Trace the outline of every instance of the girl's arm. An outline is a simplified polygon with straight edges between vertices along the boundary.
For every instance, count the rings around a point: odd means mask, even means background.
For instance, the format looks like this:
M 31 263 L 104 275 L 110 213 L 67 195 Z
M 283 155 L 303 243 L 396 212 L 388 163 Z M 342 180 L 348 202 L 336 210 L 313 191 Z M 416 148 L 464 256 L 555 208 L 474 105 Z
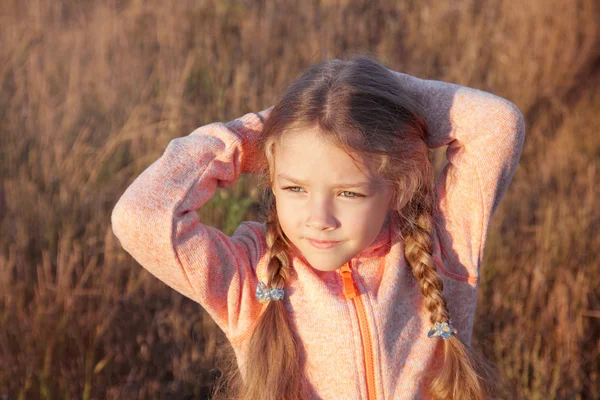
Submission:
M 213 123 L 200 127 L 188 135 L 174 139 L 168 145 L 163 155 L 138 176 L 126 190 L 115 206 L 111 218 L 113 231 L 123 247 L 143 267 L 172 288 L 202 305 L 230 339 L 245 331 L 259 314 L 262 305 L 254 297 L 257 284 L 255 269 L 261 255 L 265 252 L 263 234 L 257 222 L 242 222 L 231 237 L 212 227 L 203 225 L 194 211 L 205 204 L 214 194 L 217 187 L 231 187 L 241 174 L 252 170 L 254 142 L 260 135 L 264 120 L 270 112 L 270 108 L 257 114 L 249 113 L 228 123 Z
M 394 72 L 421 106 L 429 126 L 428 147 L 435 148 L 448 145 L 446 153 L 448 161 L 436 183 L 436 193 L 440 212 L 436 220 L 447 275 L 474 283 L 479 279 L 479 268 L 491 219 L 501 200 L 506 192 L 516 170 L 524 144 L 525 126 L 523 115 L 512 102 L 487 92 L 440 81 L 419 79 L 405 74 Z

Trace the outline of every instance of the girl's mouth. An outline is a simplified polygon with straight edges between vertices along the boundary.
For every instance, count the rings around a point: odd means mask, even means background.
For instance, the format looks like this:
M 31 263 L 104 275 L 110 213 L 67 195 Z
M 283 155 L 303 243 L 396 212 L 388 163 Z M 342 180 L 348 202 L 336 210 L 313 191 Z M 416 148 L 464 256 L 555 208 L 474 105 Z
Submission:
M 322 242 L 309 239 L 307 240 L 315 247 L 321 249 L 325 249 L 333 247 L 342 242 L 339 241 L 335 242 Z

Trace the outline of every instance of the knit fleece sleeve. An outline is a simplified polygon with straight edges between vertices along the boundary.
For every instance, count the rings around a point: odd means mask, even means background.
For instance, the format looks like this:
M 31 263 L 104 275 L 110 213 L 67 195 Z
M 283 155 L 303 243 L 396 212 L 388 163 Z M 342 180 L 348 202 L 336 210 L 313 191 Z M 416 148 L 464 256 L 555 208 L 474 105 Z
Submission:
M 254 142 L 261 133 L 264 119 L 270 112 L 270 108 L 257 114 L 249 113 L 228 123 L 215 122 L 198 128 L 188 135 L 173 139 L 168 145 L 162 156 L 141 173 L 125 191 L 113 209 L 111 219 L 113 231 L 124 249 L 142 266 L 159 279 L 182 294 L 202 305 L 230 339 L 249 328 L 260 312 L 261 306 L 254 297 L 257 281 L 256 266 L 261 256 L 265 253 L 264 234 L 259 224 L 251 221 L 241 223 L 231 237 L 214 228 L 201 223 L 195 210 L 202 206 L 215 194 L 216 188 L 231 187 L 240 175 L 252 169 Z
M 419 79 L 405 74 L 396 73 L 421 105 L 430 129 L 428 143 L 429 148 L 436 148 L 447 145 L 446 155 L 448 162 L 443 169 L 436 183 L 437 206 L 436 223 L 443 261 L 442 271 L 451 277 L 475 283 L 479 280 L 481 262 L 488 230 L 493 215 L 508 188 L 516 170 L 524 144 L 525 134 L 525 123 L 522 113 L 512 102 L 487 92 L 440 81 Z

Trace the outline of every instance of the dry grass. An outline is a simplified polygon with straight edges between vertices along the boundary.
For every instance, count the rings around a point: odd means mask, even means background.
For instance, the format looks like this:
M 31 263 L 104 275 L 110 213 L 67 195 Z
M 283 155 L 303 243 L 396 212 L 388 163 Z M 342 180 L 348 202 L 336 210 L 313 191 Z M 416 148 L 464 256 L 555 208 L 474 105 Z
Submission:
M 594 0 L 473 1 L 322 1 L 317 5 L 259 1 L 167 2 L 158 1 L 52 2 L 5 0 L 0 13 L 0 346 L 0 394 L 11 398 L 206 398 L 221 332 L 201 309 L 148 274 L 121 249 L 110 228 L 110 210 L 126 186 L 163 152 L 169 141 L 211 121 L 224 121 L 272 105 L 280 88 L 312 63 L 351 50 L 369 50 L 392 68 L 425 78 L 445 80 L 498 93 L 516 103 L 526 115 L 528 135 L 519 169 L 489 231 L 474 338 L 477 347 L 496 362 L 506 383 L 506 399 L 600 399 L 600 211 L 597 200 L 600 194 L 600 96 L 599 11 Z M 256 200 L 251 177 L 244 177 L 232 190 L 219 192 L 200 212 L 206 222 L 230 234 L 241 220 L 254 218 L 251 202 Z

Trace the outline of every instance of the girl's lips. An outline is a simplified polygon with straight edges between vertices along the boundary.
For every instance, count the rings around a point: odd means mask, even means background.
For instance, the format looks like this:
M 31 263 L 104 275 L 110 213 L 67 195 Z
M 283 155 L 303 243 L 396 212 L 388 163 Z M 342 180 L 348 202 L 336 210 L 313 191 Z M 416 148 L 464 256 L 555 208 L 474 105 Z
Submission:
M 340 243 L 342 243 L 340 241 L 334 242 L 321 242 L 309 239 L 308 240 L 314 247 L 322 249 L 330 248 L 335 246 Z

